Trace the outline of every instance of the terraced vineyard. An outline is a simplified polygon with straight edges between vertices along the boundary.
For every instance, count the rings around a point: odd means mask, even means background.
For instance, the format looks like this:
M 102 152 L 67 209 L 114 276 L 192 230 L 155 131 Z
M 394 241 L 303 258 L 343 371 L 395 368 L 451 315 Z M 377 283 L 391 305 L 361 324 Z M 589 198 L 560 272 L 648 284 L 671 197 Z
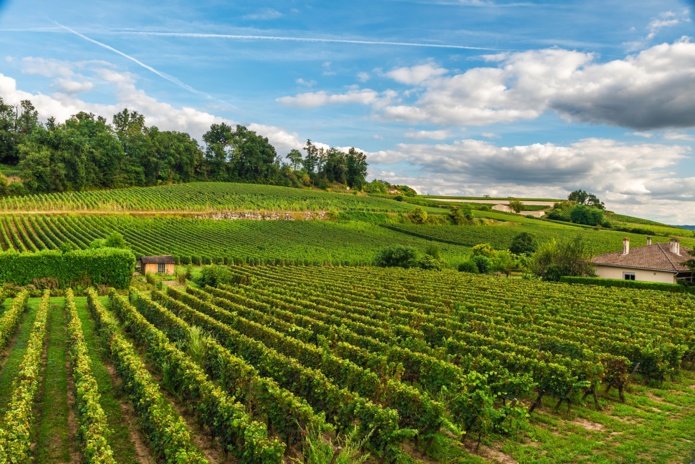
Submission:
M 62 211 L 106 211 L 111 212 L 134 211 L 204 212 L 211 211 L 327 211 L 331 210 L 348 211 L 409 211 L 413 206 L 387 199 L 276 186 L 219 182 L 195 182 L 175 185 L 152 187 L 137 187 L 121 189 L 30 195 L 19 197 L 0 198 L 0 211 L 34 211 L 39 212 Z
M 106 237 L 114 231 L 120 232 L 136 255 L 173 254 L 181 263 L 240 262 L 286 262 L 308 264 L 332 263 L 337 264 L 366 264 L 371 262 L 376 251 L 386 244 L 404 244 L 424 250 L 431 241 L 390 231 L 365 222 L 301 221 L 285 221 L 221 220 L 168 217 L 160 218 L 140 218 L 126 215 L 106 216 L 86 215 L 76 216 L 9 215 L 0 217 L 0 246 L 2 250 L 33 251 L 58 248 L 66 243 L 81 249 L 87 248 L 94 239 Z M 469 248 L 443 244 L 442 249 L 445 258 L 452 266 L 465 259 Z

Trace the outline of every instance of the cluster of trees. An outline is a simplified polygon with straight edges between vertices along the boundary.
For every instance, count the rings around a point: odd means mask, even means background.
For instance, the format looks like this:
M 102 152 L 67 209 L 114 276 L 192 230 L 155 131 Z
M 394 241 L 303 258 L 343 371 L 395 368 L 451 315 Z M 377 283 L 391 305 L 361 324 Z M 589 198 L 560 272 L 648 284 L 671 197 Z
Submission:
M 435 245 L 428 246 L 424 253 L 419 252 L 416 248 L 410 246 L 398 245 L 393 245 L 380 250 L 375 257 L 373 264 L 379 267 L 391 267 L 418 268 L 432 270 L 441 270 L 444 266 L 440 248 Z
M 567 201 L 563 201 L 555 204 L 553 208 L 546 216 L 547 218 L 569 222 L 594 226 L 601 225 L 605 227 L 610 227 L 610 223 L 606 221 L 604 215 L 605 205 L 594 194 L 590 194 L 582 190 L 577 190 L 569 194 Z
M 289 163 L 285 164 L 267 138 L 241 125 L 213 124 L 203 137 L 204 148 L 187 133 L 161 130 L 155 126 L 147 126 L 143 114 L 125 109 L 115 115 L 111 124 L 104 118 L 90 113 L 80 112 L 61 124 L 50 118 L 44 123 L 39 122 L 39 114 L 28 99 L 17 106 L 7 105 L 0 97 L 0 163 L 18 167 L 22 181 L 8 184 L 6 179 L 0 177 L 0 195 L 76 191 L 91 189 L 142 186 L 205 180 L 260 183 L 290 186 L 313 186 L 326 187 L 331 184 L 341 184 L 360 190 L 366 182 L 367 168 L 366 155 L 352 148 L 346 153 L 334 148 L 322 149 L 307 140 L 305 157 L 296 149 L 287 156 Z

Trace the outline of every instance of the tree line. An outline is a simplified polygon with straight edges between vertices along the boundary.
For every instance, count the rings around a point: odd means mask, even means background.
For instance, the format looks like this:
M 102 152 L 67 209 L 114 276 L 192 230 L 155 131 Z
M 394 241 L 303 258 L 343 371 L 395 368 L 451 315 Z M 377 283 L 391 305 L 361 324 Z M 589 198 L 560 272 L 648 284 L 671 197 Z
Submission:
M 345 152 L 340 149 L 320 147 L 308 140 L 304 148 L 305 154 L 294 148 L 283 161 L 267 138 L 241 125 L 234 128 L 224 123 L 213 124 L 203 136 L 203 147 L 187 133 L 161 130 L 155 126 L 148 126 L 143 115 L 126 108 L 114 115 L 110 124 L 104 117 L 84 112 L 77 113 L 61 124 L 51 117 L 43 124 L 32 102 L 26 99 L 16 106 L 6 104 L 0 96 L 0 164 L 17 167 L 22 181 L 8 184 L 5 178 L 0 179 L 0 195 L 74 191 L 135 186 L 148 186 L 195 181 L 223 181 L 326 188 L 337 184 L 360 190 L 366 183 L 367 163 L 365 154 L 353 148 Z

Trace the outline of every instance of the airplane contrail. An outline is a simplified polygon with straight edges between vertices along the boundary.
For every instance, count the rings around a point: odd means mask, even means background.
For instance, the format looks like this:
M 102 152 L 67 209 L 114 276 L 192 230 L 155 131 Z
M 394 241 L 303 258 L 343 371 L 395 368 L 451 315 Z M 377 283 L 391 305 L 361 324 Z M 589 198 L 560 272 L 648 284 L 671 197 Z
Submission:
M 278 36 L 252 35 L 221 34 L 203 33 L 167 32 L 145 31 L 111 31 L 111 33 L 130 35 L 137 35 L 171 37 L 194 38 L 227 39 L 232 40 L 257 40 L 303 42 L 324 43 L 354 44 L 361 45 L 384 45 L 408 47 L 440 48 L 451 49 L 476 50 L 496 51 L 501 50 L 496 48 L 471 46 L 450 44 L 444 44 L 409 42 L 348 39 L 320 38 L 304 37 Z
M 118 50 L 108 45 L 86 36 L 71 28 L 54 21 L 53 22 L 59 27 L 85 40 L 115 53 L 133 62 L 147 70 L 168 81 L 190 92 L 203 97 L 219 101 L 226 104 L 226 102 L 198 90 L 172 76 L 158 70 L 125 53 Z

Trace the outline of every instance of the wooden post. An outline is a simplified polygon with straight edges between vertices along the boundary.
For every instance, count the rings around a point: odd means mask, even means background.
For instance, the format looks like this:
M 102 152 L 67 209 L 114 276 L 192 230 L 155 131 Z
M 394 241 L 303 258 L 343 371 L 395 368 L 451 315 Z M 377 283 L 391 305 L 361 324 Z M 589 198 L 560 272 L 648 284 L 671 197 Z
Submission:
M 330 464 L 334 464 L 342 450 L 342 447 L 338 446 L 335 450 L 331 461 Z

